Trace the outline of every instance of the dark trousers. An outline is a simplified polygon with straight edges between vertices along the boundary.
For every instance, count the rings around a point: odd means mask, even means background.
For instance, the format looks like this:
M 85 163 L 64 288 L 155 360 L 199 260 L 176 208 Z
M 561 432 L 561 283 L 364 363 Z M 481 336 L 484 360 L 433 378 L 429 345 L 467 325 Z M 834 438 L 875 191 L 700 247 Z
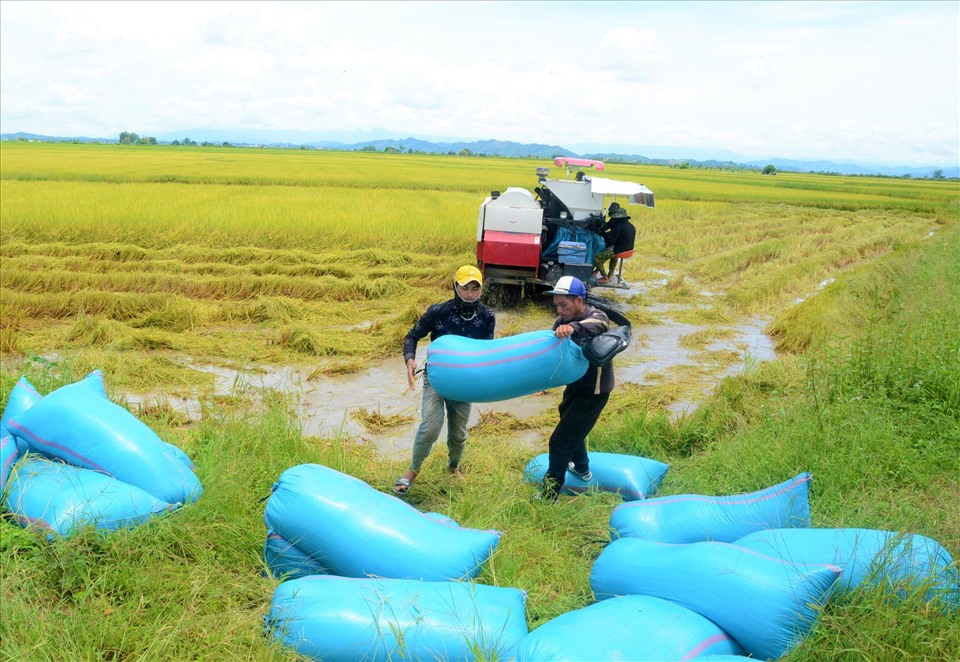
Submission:
M 589 466 L 586 448 L 586 438 L 598 419 L 609 398 L 609 393 L 599 394 L 572 395 L 565 391 L 559 407 L 560 420 L 549 440 L 549 465 L 544 477 L 543 497 L 556 499 L 564 483 L 569 462 L 574 462 L 577 471 L 586 471 Z

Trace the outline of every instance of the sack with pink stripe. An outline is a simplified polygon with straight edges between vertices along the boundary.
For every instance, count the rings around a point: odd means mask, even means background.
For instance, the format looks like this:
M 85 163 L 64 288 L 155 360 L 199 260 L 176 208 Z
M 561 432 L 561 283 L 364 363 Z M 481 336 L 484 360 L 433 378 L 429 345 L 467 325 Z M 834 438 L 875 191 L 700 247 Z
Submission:
M 61 460 L 69 464 L 102 473 L 142 489 L 159 500 L 170 504 L 179 505 L 195 501 L 202 493 L 201 483 L 190 467 L 189 459 L 171 444 L 165 442 L 150 428 L 127 409 L 110 401 L 103 390 L 102 372 L 95 371 L 82 380 L 63 386 L 48 394 L 23 412 L 15 415 L 6 422 L 8 431 L 30 452 Z
M 729 543 L 703 542 L 684 544 L 665 544 L 638 538 L 619 538 L 606 546 L 595 561 L 590 574 L 590 585 L 598 601 L 625 595 L 648 595 L 675 603 L 697 613 L 716 624 L 753 657 L 765 660 L 778 659 L 786 655 L 813 629 L 820 611 L 842 573 L 842 569 L 830 564 L 805 565 L 763 554 Z M 692 659 L 658 657 L 653 659 Z
M 625 595 L 600 601 L 583 608 L 565 613 L 541 625 L 521 639 L 515 650 L 517 662 L 620 660 L 688 660 L 711 655 L 746 655 L 741 646 L 715 623 L 688 608 L 667 600 L 645 595 Z
M 453 335 L 444 335 L 429 344 L 427 352 L 427 372 L 430 383 L 439 395 L 446 399 L 464 402 L 495 402 L 528 395 L 574 382 L 585 374 L 589 366 L 579 346 L 569 339 L 559 339 L 549 329 L 489 340 L 479 340 Z
M 690 494 L 665 496 L 621 504 L 614 509 L 610 518 L 611 533 L 615 537 L 632 537 L 674 544 L 707 541 L 733 542 L 748 534 L 759 530 L 777 528 L 801 528 L 810 526 L 809 485 L 812 475 L 806 472 L 783 482 L 752 493 L 717 496 Z

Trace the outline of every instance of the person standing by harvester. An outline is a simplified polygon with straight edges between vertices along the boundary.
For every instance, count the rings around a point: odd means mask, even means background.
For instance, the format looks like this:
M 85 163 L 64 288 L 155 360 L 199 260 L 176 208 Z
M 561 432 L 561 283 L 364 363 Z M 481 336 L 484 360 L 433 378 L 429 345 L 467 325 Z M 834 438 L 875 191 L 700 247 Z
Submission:
M 565 387 L 559 409 L 560 419 L 549 440 L 548 467 L 545 473 L 540 498 L 549 501 L 556 501 L 564 484 L 567 470 L 571 470 L 586 482 L 592 479 L 586 447 L 586 439 L 607 403 L 614 386 L 614 375 L 612 362 L 602 367 L 590 366 L 584 376 Z M 585 303 L 587 292 L 584 283 L 575 277 L 565 276 L 558 280 L 554 288 L 546 294 L 553 294 L 553 302 L 558 315 L 552 327 L 557 338 L 569 338 L 578 345 L 609 330 L 610 321 L 606 313 Z
M 452 334 L 480 340 L 493 339 L 495 327 L 495 313 L 479 301 L 482 289 L 482 274 L 476 266 L 464 266 L 456 271 L 453 284 L 454 296 L 450 300 L 430 306 L 405 336 L 403 347 L 409 386 L 414 389 L 416 366 L 416 350 L 418 342 L 429 334 L 431 341 L 445 335 Z M 424 368 L 421 422 L 415 436 L 410 467 L 396 481 L 393 488 L 398 495 L 406 495 L 440 434 L 446 412 L 447 426 L 448 470 L 457 477 L 462 477 L 459 466 L 467 439 L 467 426 L 472 407 L 472 403 L 443 399 L 429 383 L 429 364 Z

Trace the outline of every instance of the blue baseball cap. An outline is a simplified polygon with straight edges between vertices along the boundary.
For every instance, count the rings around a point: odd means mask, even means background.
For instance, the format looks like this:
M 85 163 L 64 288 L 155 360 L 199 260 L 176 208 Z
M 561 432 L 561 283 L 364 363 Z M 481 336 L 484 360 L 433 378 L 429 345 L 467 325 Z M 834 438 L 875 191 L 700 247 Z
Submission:
M 587 292 L 586 288 L 583 282 L 577 278 L 572 276 L 564 276 L 559 279 L 552 290 L 545 293 L 555 295 L 576 296 L 586 298 Z

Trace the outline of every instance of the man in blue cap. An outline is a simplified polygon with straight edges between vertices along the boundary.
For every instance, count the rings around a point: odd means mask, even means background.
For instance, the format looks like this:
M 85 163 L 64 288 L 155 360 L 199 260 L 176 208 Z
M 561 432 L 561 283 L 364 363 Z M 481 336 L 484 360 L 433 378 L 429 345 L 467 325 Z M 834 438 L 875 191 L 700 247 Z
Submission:
M 608 400 L 615 383 L 612 362 L 602 367 L 590 366 L 582 378 L 566 386 L 559 407 L 560 419 L 549 440 L 549 465 L 544 477 L 541 498 L 550 501 L 556 501 L 564 484 L 566 471 L 571 470 L 586 482 L 592 479 L 586 447 L 586 437 L 593 428 Z M 573 276 L 563 276 L 547 294 L 552 294 L 554 306 L 558 314 L 553 326 L 555 337 L 568 338 L 580 345 L 589 339 L 609 330 L 610 321 L 606 313 L 586 303 L 587 290 L 583 282 Z

